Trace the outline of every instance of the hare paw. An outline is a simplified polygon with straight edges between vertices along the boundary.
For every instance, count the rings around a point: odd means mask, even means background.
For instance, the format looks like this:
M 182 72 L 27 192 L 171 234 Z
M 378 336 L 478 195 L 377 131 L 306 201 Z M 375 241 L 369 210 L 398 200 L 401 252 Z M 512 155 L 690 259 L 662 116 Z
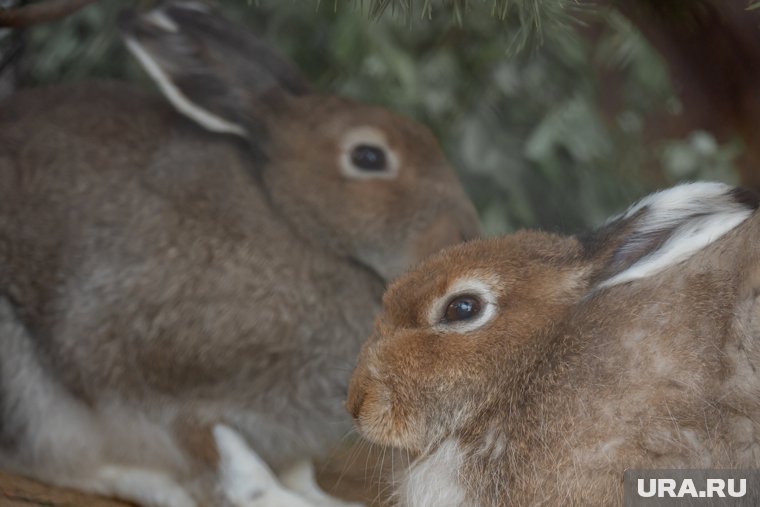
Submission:
M 227 426 L 219 424 L 214 427 L 213 432 L 220 458 L 219 465 L 219 482 L 227 501 L 235 507 L 317 507 L 313 503 L 283 487 L 263 460 L 250 448 L 241 435 Z
M 364 504 L 352 502 L 347 502 L 333 497 L 322 491 L 316 481 L 312 461 L 305 459 L 297 462 L 283 472 L 280 476 L 283 485 L 290 490 L 299 494 L 310 501 L 317 507 L 364 507 Z

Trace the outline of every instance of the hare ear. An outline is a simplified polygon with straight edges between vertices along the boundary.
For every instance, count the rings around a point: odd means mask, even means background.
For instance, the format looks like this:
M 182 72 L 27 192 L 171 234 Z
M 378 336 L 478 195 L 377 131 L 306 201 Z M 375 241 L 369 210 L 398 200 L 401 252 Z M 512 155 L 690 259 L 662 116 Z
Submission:
M 671 266 L 685 260 L 736 227 L 746 219 L 758 208 L 759 198 L 753 191 L 720 183 L 699 182 L 680 185 L 648 196 L 632 206 L 622 214 L 613 218 L 590 235 L 580 239 L 587 253 L 600 268 L 593 288 L 603 288 L 654 275 Z
M 234 24 L 200 2 L 170 2 L 140 15 L 133 10 L 122 11 L 119 22 L 122 35 L 128 48 L 158 85 L 176 109 L 210 131 L 235 134 L 246 137 L 261 128 L 262 111 L 255 111 L 256 107 L 263 107 L 263 102 L 257 100 L 274 91 L 290 95 L 309 94 L 310 87 L 307 81 L 295 67 L 247 30 Z

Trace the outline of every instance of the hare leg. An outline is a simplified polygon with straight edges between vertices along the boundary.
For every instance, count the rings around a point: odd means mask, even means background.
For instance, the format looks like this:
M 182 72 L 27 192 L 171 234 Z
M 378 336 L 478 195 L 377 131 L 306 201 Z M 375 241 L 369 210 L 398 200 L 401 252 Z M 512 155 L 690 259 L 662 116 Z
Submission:
M 184 489 L 170 477 L 158 471 L 126 466 L 109 465 L 99 468 L 91 479 L 77 482 L 74 486 L 80 489 L 133 502 L 143 506 L 158 507 L 197 507 L 196 503 Z
M 227 426 L 218 423 L 213 429 L 213 433 L 219 455 L 219 482 L 227 501 L 235 507 L 317 507 L 317 505 L 284 488 L 264 462 L 256 454 L 239 434 Z
M 280 474 L 280 480 L 285 487 L 301 495 L 319 507 L 363 507 L 363 504 L 357 503 L 345 502 L 335 498 L 322 491 L 316 481 L 313 463 L 306 458 L 295 463 Z

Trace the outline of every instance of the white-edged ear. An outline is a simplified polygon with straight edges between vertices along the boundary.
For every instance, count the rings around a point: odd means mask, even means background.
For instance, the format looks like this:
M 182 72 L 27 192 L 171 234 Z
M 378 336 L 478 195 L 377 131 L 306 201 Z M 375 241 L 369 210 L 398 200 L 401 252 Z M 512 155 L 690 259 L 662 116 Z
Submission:
M 201 107 L 188 98 L 169 78 L 159 65 L 136 39 L 125 37 L 124 41 L 131 54 L 137 59 L 148 74 L 157 84 L 163 93 L 179 112 L 192 119 L 209 131 L 221 133 L 228 133 L 246 137 L 247 133 L 243 126 L 226 120 Z
M 632 206 L 622 214 L 614 217 L 584 241 L 588 247 L 598 252 L 607 250 L 604 254 L 605 269 L 594 288 L 604 288 L 655 275 L 667 268 L 685 260 L 729 232 L 749 217 L 758 208 L 758 197 L 751 191 L 721 183 L 699 182 L 684 184 L 649 195 Z
M 256 101 L 275 92 L 287 95 L 299 95 L 311 91 L 308 82 L 295 67 L 247 30 L 233 23 L 205 5 L 194 2 L 168 2 L 143 14 L 128 9 L 120 14 L 119 25 L 127 47 L 177 110 L 210 131 L 246 136 L 256 133 L 262 126 L 262 103 Z

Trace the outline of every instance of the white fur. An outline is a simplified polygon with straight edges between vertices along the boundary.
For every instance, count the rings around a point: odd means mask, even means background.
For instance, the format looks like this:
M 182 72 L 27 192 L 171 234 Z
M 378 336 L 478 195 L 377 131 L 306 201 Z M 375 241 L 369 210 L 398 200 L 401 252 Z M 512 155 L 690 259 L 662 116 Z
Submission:
M 314 468 L 312 462 L 306 458 L 295 463 L 280 474 L 279 478 L 284 487 L 298 494 L 319 507 L 363 507 L 364 504 L 344 502 L 338 499 L 332 497 L 322 491 L 316 482 Z
M 455 280 L 447 289 L 445 294 L 435 299 L 428 309 L 427 315 L 429 324 L 437 331 L 463 333 L 480 328 L 492 319 L 497 309 L 496 287 L 499 281 L 494 279 L 493 275 L 488 276 L 469 276 Z M 480 313 L 472 319 L 466 321 L 446 323 L 440 322 L 447 306 L 454 297 L 468 295 L 477 296 L 482 301 L 482 307 Z
M 178 27 L 174 21 L 166 15 L 161 9 L 156 9 L 151 11 L 144 15 L 144 19 L 156 26 L 166 31 L 173 33 L 178 33 Z
M 142 65 L 146 71 L 157 83 L 164 94 L 179 111 L 197 122 L 206 129 L 215 132 L 233 134 L 246 137 L 246 130 L 238 125 L 217 116 L 191 102 L 169 79 L 158 64 L 140 44 L 134 38 L 126 37 L 125 42 L 126 46 Z
M 5 412 L 1 414 L 5 431 L 16 436 L 26 450 L 23 456 L 11 455 L 5 457 L 0 449 L 0 466 L 21 471 L 38 467 L 36 456 L 47 455 L 44 468 L 55 470 L 70 463 L 70 455 L 76 455 L 82 464 L 94 462 L 102 444 L 100 435 L 87 407 L 77 401 L 51 379 L 37 359 L 33 345 L 26 335 L 26 331 L 16 319 L 5 300 L 0 297 L 0 338 L 3 342 L 3 353 L 0 357 L 0 382 L 4 388 L 6 399 L 4 404 Z
M 219 467 L 219 482 L 228 501 L 235 507 L 315 507 L 316 505 L 285 489 L 278 481 L 272 472 L 259 456 L 252 450 L 238 433 L 224 425 L 215 425 L 213 432 L 220 458 Z
M 753 211 L 735 200 L 729 193 L 733 187 L 720 183 L 700 182 L 685 184 L 647 196 L 626 211 L 622 216 L 614 217 L 613 220 L 629 218 L 647 207 L 645 214 L 637 225 L 627 248 L 636 249 L 640 244 L 636 238 L 646 241 L 646 236 L 660 230 L 675 229 L 674 233 L 655 251 L 641 259 L 626 270 L 600 284 L 600 288 L 608 287 L 634 280 L 652 276 L 671 266 L 683 261 L 713 242 L 737 226 L 751 215 Z
M 162 473 L 154 470 L 116 466 L 105 466 L 98 470 L 95 476 L 87 483 L 77 485 L 82 489 L 117 498 L 128 499 L 141 505 L 163 507 L 196 507 L 196 503 L 184 489 L 169 477 Z
M 394 179 L 398 174 L 400 166 L 400 160 L 398 154 L 389 147 L 385 134 L 376 127 L 366 126 L 361 126 L 350 129 L 344 136 L 340 144 L 341 148 L 339 158 L 339 166 L 343 175 L 350 178 L 362 180 L 381 179 Z M 384 171 L 365 171 L 355 168 L 352 162 L 350 154 L 353 148 L 362 144 L 377 146 L 385 151 L 388 168 Z
M 486 433 L 480 448 L 478 454 L 492 460 L 497 460 L 502 458 L 507 448 L 507 440 L 503 433 L 498 426 L 492 423 L 491 426 Z
M 465 492 L 460 483 L 459 470 L 462 463 L 462 454 L 455 440 L 446 440 L 435 452 L 413 464 L 397 491 L 400 507 L 467 507 Z

